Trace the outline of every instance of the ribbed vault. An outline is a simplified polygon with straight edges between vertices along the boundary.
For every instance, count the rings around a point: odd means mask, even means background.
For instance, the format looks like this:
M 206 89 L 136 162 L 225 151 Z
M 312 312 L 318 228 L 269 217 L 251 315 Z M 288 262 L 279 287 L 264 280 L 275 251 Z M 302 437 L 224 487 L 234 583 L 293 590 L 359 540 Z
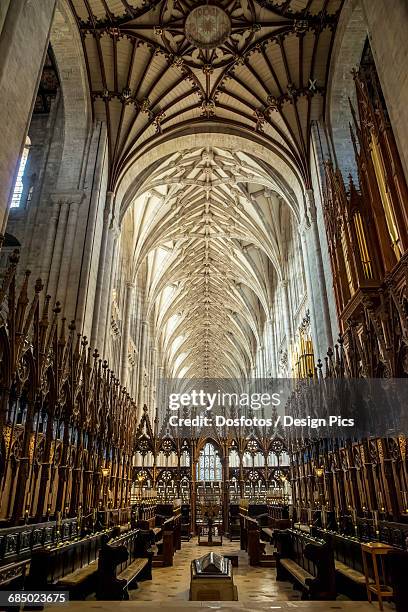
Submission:
M 312 121 L 322 115 L 332 46 L 343 0 L 222 0 L 203 2 L 192 0 L 68 0 L 75 15 L 82 39 L 95 118 L 106 121 L 109 147 L 109 190 L 115 194 L 114 214 L 120 220 L 126 257 L 145 302 L 143 316 L 162 354 L 160 358 L 170 377 L 248 377 L 257 369 L 267 320 L 285 317 L 285 331 L 278 335 L 282 343 L 286 337 L 286 355 L 288 360 L 291 329 L 287 290 L 277 291 L 288 279 L 288 245 L 295 245 L 296 223 L 304 217 L 304 190 L 311 187 L 310 158 L 310 132 Z M 245 147 L 239 148 L 240 139 L 259 147 L 267 154 L 263 156 L 251 155 Z M 193 143 L 178 150 L 170 145 L 191 136 Z M 202 146 L 201 136 L 207 137 L 217 133 L 217 144 Z M 223 135 L 230 144 L 218 144 Z
M 257 347 L 262 344 L 261 336 L 264 323 L 270 315 L 275 287 L 284 277 L 286 249 L 296 216 L 283 201 L 268 172 L 255 160 L 243 153 L 207 147 L 175 153 L 152 172 L 141 187 L 133 205 L 125 218 L 124 226 L 133 225 L 131 233 L 134 237 L 130 250 L 134 258 L 132 266 L 136 278 L 144 265 L 146 283 L 147 319 L 153 317 L 158 347 L 163 347 L 163 360 L 170 375 L 178 377 L 205 377 L 220 378 L 245 377 L 251 374 Z
M 320 116 L 326 87 L 330 54 L 342 0 L 281 0 L 260 2 L 253 0 L 221 0 L 205 3 L 187 0 L 69 0 L 82 37 L 95 116 L 107 122 L 109 138 L 110 189 L 114 191 L 116 183 L 138 155 L 154 146 L 161 135 L 170 135 L 183 128 L 193 130 L 199 125 L 229 125 L 248 133 L 255 131 L 263 135 L 271 146 L 278 147 L 287 160 L 297 167 L 305 182 L 309 182 L 309 133 L 311 121 Z

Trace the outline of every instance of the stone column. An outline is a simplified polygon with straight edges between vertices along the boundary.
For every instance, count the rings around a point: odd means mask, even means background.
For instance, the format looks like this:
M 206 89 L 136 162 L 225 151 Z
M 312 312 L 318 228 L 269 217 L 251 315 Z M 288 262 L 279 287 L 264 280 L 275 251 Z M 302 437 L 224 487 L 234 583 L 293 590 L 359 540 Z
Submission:
M 47 286 L 47 292 L 53 299 L 61 302 L 65 316 L 69 319 L 75 318 L 75 307 L 80 280 L 79 275 L 79 269 L 72 268 L 73 258 L 75 251 L 75 241 L 79 209 L 84 197 L 84 192 L 80 190 L 69 192 L 54 193 L 50 196 L 54 208 L 59 209 L 59 213 L 54 242 L 51 245 L 49 236 L 46 245 L 46 253 L 43 264 L 50 270 Z
M 280 283 L 282 294 L 282 300 L 283 314 L 285 330 L 287 347 L 288 363 L 288 375 L 291 376 L 291 369 L 292 365 L 291 360 L 291 352 L 292 330 L 292 326 L 290 306 L 288 288 L 288 281 L 284 279 Z
M 49 267 L 49 273 L 48 282 L 46 286 L 46 293 L 50 295 L 54 301 L 56 298 L 56 294 L 58 283 L 60 268 L 62 260 L 64 239 L 65 235 L 69 211 L 69 201 L 58 194 L 51 194 L 52 205 L 58 209 L 58 217 L 55 234 L 55 238 L 54 242 L 51 246 L 50 252 L 48 253 L 49 257 L 48 261 L 44 261 L 44 265 Z
M 91 346 L 98 348 L 100 339 L 99 332 L 99 323 L 101 312 L 103 289 L 103 285 L 105 274 L 106 257 L 108 241 L 108 237 L 110 228 L 112 211 L 114 203 L 114 192 L 108 191 L 106 195 L 101 242 L 97 280 L 94 309 L 92 332 L 91 333 Z
M 76 257 L 80 281 L 75 310 L 81 333 L 89 337 L 92 333 L 93 321 L 93 315 L 99 268 L 101 245 L 101 234 L 103 230 L 103 218 L 106 201 L 106 196 L 104 184 L 105 158 L 107 147 L 104 131 L 98 124 L 93 131 L 90 147 L 90 158 L 88 162 L 88 167 L 93 167 L 92 187 L 88 191 L 86 205 L 81 206 L 78 229 L 78 237 L 80 236 L 83 242 L 82 250 L 78 252 Z
M 149 413 L 152 422 L 155 417 L 155 408 L 157 392 L 157 370 L 156 366 L 157 362 L 157 349 L 154 347 L 150 347 L 150 367 L 149 394 Z
M 306 289 L 308 298 L 308 303 L 310 315 L 312 339 L 315 352 L 318 357 L 319 347 L 319 339 L 317 331 L 315 305 L 312 281 L 312 277 L 310 268 L 306 234 L 307 229 L 305 220 L 303 220 L 299 229 L 301 240 L 302 254 L 304 265 L 306 285 Z
M 271 377 L 277 377 L 277 361 L 276 348 L 274 328 L 274 323 L 272 318 L 269 318 L 266 323 L 266 327 L 267 349 L 267 370 L 266 374 L 270 373 Z
M 305 200 L 306 206 L 305 217 L 302 223 L 305 244 L 302 239 L 302 247 L 304 254 L 306 268 L 309 268 L 310 277 L 309 282 L 311 294 L 310 295 L 310 300 L 313 305 L 311 310 L 314 312 L 316 341 L 315 349 L 316 357 L 323 357 L 330 346 L 333 346 L 333 339 L 326 285 L 321 248 L 317 223 L 317 213 L 313 190 L 310 189 L 305 191 Z
M 165 411 L 168 398 L 167 397 L 167 387 L 165 381 L 165 369 L 163 365 L 158 365 L 157 368 L 156 381 L 157 379 L 156 390 L 156 414 L 153 416 L 162 416 L 162 414 L 158 415 L 158 409 Z
M 259 363 L 258 372 L 258 378 L 264 378 L 265 376 L 265 350 L 263 345 L 258 346 L 258 365 Z
M 4 13 L 1 17 L 3 24 L 0 36 L 0 113 L 2 120 L 2 137 L 0 145 L 0 234 L 4 235 L 8 214 L 8 210 L 18 170 L 19 160 L 25 143 L 45 56 L 48 46 L 50 30 L 55 10 L 56 0 L 11 0 L 6 11 L 6 5 L 2 6 Z
M 69 318 L 74 318 L 76 301 L 80 283 L 79 270 L 72 269 L 72 260 L 75 249 L 80 245 L 76 245 L 76 238 L 78 216 L 79 210 L 84 194 L 76 194 L 69 197 L 69 208 L 65 234 L 64 239 L 63 252 L 60 269 L 57 289 L 55 297 L 60 300 L 63 305 L 71 311 L 67 313 Z M 69 299 L 68 293 L 71 289 L 72 293 Z M 70 305 L 67 304 L 70 300 Z
M 126 291 L 124 305 L 124 311 L 122 341 L 121 371 L 121 382 L 122 386 L 126 386 L 127 384 L 129 361 L 128 363 L 128 351 L 130 328 L 130 322 L 132 314 L 132 309 L 134 290 L 134 284 L 130 282 L 126 282 Z
M 138 401 L 137 401 L 139 413 L 141 414 L 145 400 L 144 375 L 146 354 L 147 338 L 148 330 L 146 321 L 142 321 L 141 326 L 141 334 L 139 355 L 138 390 Z
M 44 271 L 43 278 L 46 286 L 48 285 L 51 269 L 51 263 L 53 255 L 53 249 L 55 242 L 59 219 L 60 207 L 59 202 L 53 202 L 48 219 L 48 227 L 47 234 L 43 236 L 43 246 L 40 268 L 41 272 Z M 26 256 L 24 261 L 26 261 Z
M 119 229 L 115 219 L 113 218 L 108 230 L 106 240 L 106 247 L 103 271 L 103 278 L 101 292 L 98 324 L 97 341 L 96 346 L 103 356 L 106 354 L 106 346 L 110 321 L 110 313 L 114 278 L 115 262 L 117 255 L 117 245 L 119 234 Z

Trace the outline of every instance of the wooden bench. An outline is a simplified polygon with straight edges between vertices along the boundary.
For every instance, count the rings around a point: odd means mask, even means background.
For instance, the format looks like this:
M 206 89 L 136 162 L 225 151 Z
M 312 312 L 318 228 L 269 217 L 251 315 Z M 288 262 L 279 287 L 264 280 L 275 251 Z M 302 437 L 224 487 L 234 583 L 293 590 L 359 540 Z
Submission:
M 180 530 L 180 534 L 181 540 L 185 541 L 189 541 L 191 537 L 191 523 L 190 504 L 182 504 L 181 507 Z
M 256 518 L 260 526 L 261 532 L 261 539 L 265 542 L 272 544 L 274 540 L 273 536 L 276 529 L 283 530 L 291 527 L 291 521 L 289 515 L 289 507 L 285 505 L 268 505 L 268 514 L 259 514 Z
M 274 555 L 266 554 L 265 549 L 265 543 L 261 541 L 260 528 L 257 520 L 243 513 L 240 514 L 241 525 L 240 529 L 241 535 L 241 549 L 248 551 L 249 565 L 253 566 L 274 567 L 275 565 L 275 560 Z
M 391 580 L 394 596 L 394 602 L 397 612 L 406 612 L 408 599 L 408 552 L 404 551 L 392 551 L 387 556 L 387 562 L 389 567 Z
M 343 535 L 336 532 L 326 531 L 320 528 L 313 528 L 313 535 L 326 541 L 333 551 L 335 565 L 337 590 L 354 600 L 362 601 L 367 599 L 367 595 L 364 571 L 361 550 L 361 542 L 357 539 L 350 536 Z
M 71 542 L 63 543 L 58 546 L 43 548 L 33 551 L 30 564 L 30 570 L 25 583 L 26 590 L 50 590 L 50 587 L 57 590 L 69 591 L 71 600 L 84 599 L 86 595 L 95 590 L 97 570 L 97 560 L 99 551 L 103 543 L 104 538 L 108 537 L 112 530 L 103 533 L 99 533 Z
M 172 566 L 175 552 L 181 548 L 181 528 L 180 515 L 167 518 L 161 523 L 161 527 L 150 531 L 155 533 L 155 542 L 158 548 L 158 553 L 153 558 L 153 567 L 163 567 Z
M 30 567 L 30 560 L 28 559 L 22 561 L 18 561 L 0 566 L 0 590 L 21 590 L 23 586 Z
M 149 551 L 149 544 L 148 533 L 139 529 L 135 529 L 114 538 L 106 538 L 99 552 L 96 595 L 98 600 L 129 600 L 128 590 L 130 586 L 137 589 L 136 577 L 140 580 L 152 580 L 152 555 Z
M 293 529 L 287 529 L 280 531 L 275 531 L 274 536 L 277 548 L 277 580 L 286 580 L 291 579 L 302 590 L 302 599 L 335 601 L 336 596 L 334 557 L 329 545 L 325 542 Z
M 274 519 L 273 524 L 267 527 L 261 527 L 261 539 L 265 542 L 269 542 L 267 543 L 273 544 L 274 540 L 274 534 L 275 530 L 283 530 L 287 529 L 291 527 L 291 523 L 290 519 Z

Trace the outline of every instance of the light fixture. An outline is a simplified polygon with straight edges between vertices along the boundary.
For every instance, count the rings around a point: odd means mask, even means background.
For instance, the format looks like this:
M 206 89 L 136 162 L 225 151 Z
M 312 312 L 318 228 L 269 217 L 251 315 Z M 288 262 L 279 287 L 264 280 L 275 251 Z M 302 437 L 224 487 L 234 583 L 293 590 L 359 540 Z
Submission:
M 110 472 L 109 468 L 102 468 L 101 470 L 103 477 L 108 477 Z
M 315 473 L 317 477 L 321 478 L 324 474 L 324 467 L 318 467 L 316 468 L 315 469 Z

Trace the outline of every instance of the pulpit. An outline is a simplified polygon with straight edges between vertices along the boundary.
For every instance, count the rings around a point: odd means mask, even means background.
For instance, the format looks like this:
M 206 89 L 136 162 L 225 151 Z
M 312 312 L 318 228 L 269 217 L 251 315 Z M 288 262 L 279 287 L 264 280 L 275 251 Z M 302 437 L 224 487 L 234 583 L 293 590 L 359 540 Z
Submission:
M 223 556 L 213 552 L 210 552 L 202 557 L 191 562 L 190 601 L 238 601 L 238 596 L 237 589 L 233 581 L 233 570 L 231 561 Z

